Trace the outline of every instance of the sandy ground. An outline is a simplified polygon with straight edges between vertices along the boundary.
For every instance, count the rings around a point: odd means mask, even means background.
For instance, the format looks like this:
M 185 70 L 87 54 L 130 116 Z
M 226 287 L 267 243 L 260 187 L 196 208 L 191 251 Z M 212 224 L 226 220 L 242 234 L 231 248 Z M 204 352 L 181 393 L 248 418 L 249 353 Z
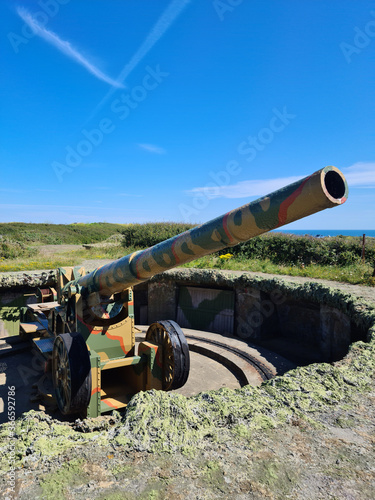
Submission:
M 43 245 L 39 247 L 39 251 L 42 256 L 51 257 L 57 254 L 82 249 L 84 245 L 68 244 L 63 244 L 59 245 Z

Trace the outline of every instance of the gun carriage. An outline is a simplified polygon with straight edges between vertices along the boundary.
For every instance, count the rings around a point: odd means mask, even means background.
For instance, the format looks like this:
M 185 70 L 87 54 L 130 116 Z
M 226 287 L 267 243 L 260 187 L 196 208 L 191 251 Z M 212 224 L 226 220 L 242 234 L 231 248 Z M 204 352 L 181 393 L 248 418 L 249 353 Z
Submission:
M 21 335 L 29 336 L 45 357 L 52 374 L 55 395 L 60 411 L 64 414 L 78 413 L 91 417 L 125 406 L 137 391 L 152 389 L 170 390 L 182 387 L 188 379 L 190 363 L 188 346 L 182 330 L 173 320 L 163 320 L 152 324 L 148 329 L 144 341 L 140 343 L 136 352 L 134 317 L 133 286 L 147 280 L 157 274 L 200 257 L 235 245 L 251 238 L 322 210 L 345 203 L 348 195 L 346 179 L 337 168 L 328 166 L 303 179 L 147 249 L 135 252 L 86 274 L 83 267 L 63 268 L 58 269 L 57 293 L 54 289 L 39 290 L 39 304 L 27 306 L 21 326 Z

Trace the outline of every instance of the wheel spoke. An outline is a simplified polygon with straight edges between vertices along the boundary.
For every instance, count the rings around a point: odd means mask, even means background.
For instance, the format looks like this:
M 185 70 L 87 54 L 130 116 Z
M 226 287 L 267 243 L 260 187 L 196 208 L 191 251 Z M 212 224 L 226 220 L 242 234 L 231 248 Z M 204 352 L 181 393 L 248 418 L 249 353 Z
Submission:
M 60 334 L 55 338 L 52 355 L 52 375 L 56 398 L 60 410 L 64 415 L 86 411 L 91 395 L 91 372 L 90 359 L 86 344 L 82 336 L 78 333 L 67 332 Z
M 162 348 L 162 378 L 164 390 L 176 389 L 184 385 L 188 377 L 190 365 L 189 356 L 189 349 L 183 333 L 180 327 L 175 322 L 168 320 L 164 320 L 152 324 L 149 328 L 146 335 L 146 340 L 158 345 Z
M 61 337 L 56 337 L 56 345 L 53 354 L 53 371 L 54 383 L 56 391 L 56 395 L 62 409 L 67 410 L 69 407 L 70 402 L 71 384 L 69 360 L 67 351 L 64 343 L 61 339 Z
M 64 406 L 68 407 L 70 402 L 70 384 L 69 387 L 67 383 L 65 383 L 63 387 L 64 405 Z

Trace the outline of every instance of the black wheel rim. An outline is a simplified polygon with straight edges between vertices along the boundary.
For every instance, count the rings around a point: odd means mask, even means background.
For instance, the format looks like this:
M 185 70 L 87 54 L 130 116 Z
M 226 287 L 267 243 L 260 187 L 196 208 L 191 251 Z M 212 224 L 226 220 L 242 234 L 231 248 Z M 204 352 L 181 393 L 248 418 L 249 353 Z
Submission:
M 86 411 L 91 395 L 91 370 L 89 354 L 86 344 L 82 337 L 79 333 L 67 333 L 56 336 L 54 343 L 52 357 L 52 375 L 56 398 L 59 409 L 65 415 L 73 413 L 80 413 Z
M 53 384 L 54 384 L 56 398 L 60 411 L 65 414 L 70 407 L 71 397 L 71 379 L 69 361 L 68 353 L 64 343 L 60 335 L 56 337 L 53 350 L 52 367 Z
M 162 382 L 164 390 L 173 390 L 182 387 L 186 382 L 188 378 L 190 367 L 190 360 L 188 344 L 184 335 L 178 324 L 171 320 L 164 320 L 151 324 L 146 334 L 146 341 L 162 346 L 163 352 L 163 378 Z

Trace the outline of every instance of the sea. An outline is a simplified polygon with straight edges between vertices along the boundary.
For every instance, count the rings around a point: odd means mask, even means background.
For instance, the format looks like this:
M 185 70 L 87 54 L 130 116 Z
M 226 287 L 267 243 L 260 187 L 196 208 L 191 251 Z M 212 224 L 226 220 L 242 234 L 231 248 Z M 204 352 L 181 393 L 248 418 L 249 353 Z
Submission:
M 327 237 L 331 236 L 332 237 L 341 235 L 346 236 L 354 236 L 363 237 L 363 233 L 368 237 L 375 237 L 375 230 L 355 229 L 341 230 L 329 229 L 321 230 L 323 229 L 293 230 L 284 229 L 284 230 L 277 229 L 272 232 L 278 232 L 299 235 L 310 235 L 316 237 Z

